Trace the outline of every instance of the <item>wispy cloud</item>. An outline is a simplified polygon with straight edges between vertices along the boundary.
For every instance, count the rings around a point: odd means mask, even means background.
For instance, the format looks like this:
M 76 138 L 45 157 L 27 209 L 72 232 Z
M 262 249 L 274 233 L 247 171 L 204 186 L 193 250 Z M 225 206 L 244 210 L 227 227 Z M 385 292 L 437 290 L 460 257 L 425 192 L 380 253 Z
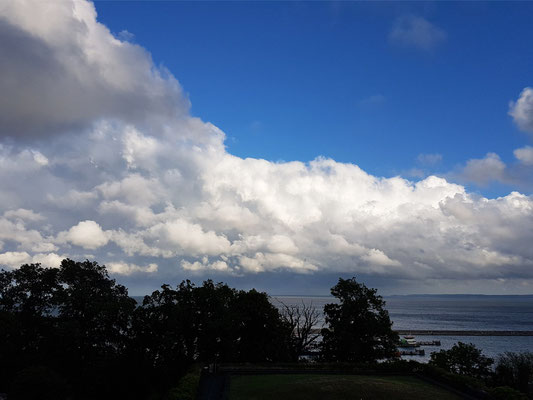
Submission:
M 383 94 L 375 94 L 360 100 L 359 105 L 362 106 L 377 106 L 385 103 L 387 99 Z
M 437 153 L 422 153 L 417 156 L 417 162 L 425 166 L 433 166 L 439 164 L 442 160 L 443 158 L 441 154 Z
M 416 48 L 422 50 L 430 50 L 442 43 L 446 40 L 447 36 L 446 32 L 422 17 L 411 15 L 407 15 L 397 18 L 393 25 L 392 29 L 389 35 L 389 40 L 392 44 L 400 46 Z
M 134 34 L 126 30 L 121 30 L 117 35 L 117 36 L 120 40 L 125 41 L 131 42 L 134 40 L 135 36 Z
M 529 133 L 533 135 L 533 88 L 529 87 L 525 87 L 522 91 L 517 101 L 515 102 L 510 102 L 509 111 L 509 115 L 512 116 L 514 121 L 521 130 Z

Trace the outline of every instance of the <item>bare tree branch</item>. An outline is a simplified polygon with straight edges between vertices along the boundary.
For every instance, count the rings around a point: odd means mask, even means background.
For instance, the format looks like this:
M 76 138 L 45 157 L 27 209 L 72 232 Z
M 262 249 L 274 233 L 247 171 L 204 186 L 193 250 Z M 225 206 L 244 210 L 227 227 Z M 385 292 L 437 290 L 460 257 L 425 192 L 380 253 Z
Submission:
M 280 312 L 281 316 L 284 321 L 292 331 L 292 339 L 291 348 L 293 359 L 297 361 L 301 355 L 305 352 L 313 349 L 315 343 L 320 335 L 318 334 L 319 330 L 314 329 L 320 320 L 320 311 L 315 308 L 312 302 L 306 305 L 303 301 L 298 305 L 288 305 L 277 299 L 282 306 Z

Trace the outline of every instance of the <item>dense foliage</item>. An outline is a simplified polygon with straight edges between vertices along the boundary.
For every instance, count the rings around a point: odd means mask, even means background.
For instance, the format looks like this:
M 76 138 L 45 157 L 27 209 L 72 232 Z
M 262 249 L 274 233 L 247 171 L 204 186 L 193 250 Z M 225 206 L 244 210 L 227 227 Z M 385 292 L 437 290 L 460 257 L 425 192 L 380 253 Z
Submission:
M 491 373 L 491 366 L 495 360 L 483 355 L 480 349 L 472 344 L 467 344 L 459 342 L 450 349 L 432 353 L 429 363 L 453 373 L 469 376 L 480 379 L 487 378 Z
M 491 368 L 494 360 L 483 355 L 481 351 L 475 345 L 459 342 L 450 349 L 432 353 L 428 367 L 435 367 L 451 373 L 458 377 L 466 378 L 472 380 L 467 386 L 473 387 L 478 386 L 491 387 L 487 391 L 493 399 L 528 399 L 527 394 L 531 394 L 530 387 L 533 381 L 533 353 L 529 352 L 517 353 L 507 352 L 499 356 L 495 368 Z
M 167 285 L 145 297 L 141 306 L 129 296 L 126 288 L 108 277 L 105 267 L 93 262 L 77 262 L 65 259 L 59 269 L 46 269 L 37 264 L 24 265 L 15 271 L 0 271 L 0 392 L 7 391 L 12 399 L 49 399 L 136 398 L 143 399 L 164 394 L 165 390 L 174 386 L 192 364 L 198 362 L 260 362 L 283 361 L 289 358 L 291 342 L 291 331 L 265 293 L 254 291 L 240 291 L 208 281 L 197 287 L 187 280 L 173 288 Z
M 384 307 L 385 303 L 381 296 L 377 295 L 376 289 L 370 289 L 353 279 L 341 279 L 331 290 L 331 294 L 339 300 L 339 304 L 328 304 L 324 307 L 325 319 L 327 327 L 322 330 L 323 340 L 321 344 L 322 358 L 328 361 L 370 362 L 379 359 L 396 357 L 397 351 L 398 335 L 393 331 L 388 312 Z
M 38 264 L 23 265 L 19 269 L 0 272 L 0 393 L 7 392 L 10 400 L 49 399 L 158 399 L 193 398 L 199 374 L 191 372 L 191 366 L 224 362 L 249 363 L 294 362 L 303 353 L 314 347 L 318 314 L 311 307 L 285 306 L 280 313 L 264 292 L 238 290 L 207 280 L 199 287 L 187 280 L 174 287 L 164 285 L 138 303 L 128 295 L 127 289 L 108 276 L 105 267 L 89 261 L 76 262 L 66 258 L 58 269 L 43 268 Z M 326 368 L 361 368 L 365 370 L 419 372 L 458 388 L 480 390 L 480 385 L 490 385 L 493 398 L 522 398 L 533 378 L 533 353 L 506 353 L 499 358 L 494 373 L 490 368 L 492 360 L 484 356 L 475 346 L 459 343 L 450 349 L 431 354 L 430 365 L 395 360 L 397 340 L 383 300 L 376 292 L 353 279 L 341 280 L 330 290 L 339 302 L 324 307 L 326 327 L 322 330 L 323 340 L 318 347 Z M 375 363 L 385 358 L 393 361 Z
M 117 394 L 128 390 L 127 379 L 131 376 L 133 368 L 127 359 L 129 346 L 132 338 L 131 323 L 136 306 L 136 301 L 129 297 L 126 288 L 109 278 L 104 267 L 92 262 L 75 262 L 66 258 L 59 269 L 46 269 L 37 264 L 23 265 L 20 269 L 0 272 L 0 357 L 1 361 L 0 386 L 10 391 L 10 398 L 33 398 L 30 394 L 32 389 L 40 393 L 39 399 L 60 399 L 68 394 L 80 398 L 93 398 L 101 393 Z
M 499 356 L 495 369 L 494 380 L 496 385 L 511 387 L 525 393 L 529 393 L 529 385 L 531 385 L 533 381 L 533 353 L 531 352 L 515 353 L 511 352 L 507 352 Z

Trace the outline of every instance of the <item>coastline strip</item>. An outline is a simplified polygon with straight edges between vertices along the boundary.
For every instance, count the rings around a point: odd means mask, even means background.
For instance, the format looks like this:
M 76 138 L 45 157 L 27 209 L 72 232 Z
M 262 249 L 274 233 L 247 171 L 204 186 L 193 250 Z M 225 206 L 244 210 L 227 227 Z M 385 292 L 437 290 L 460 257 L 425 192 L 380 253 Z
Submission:
M 419 330 L 413 329 L 415 330 L 395 330 L 400 335 L 410 335 L 433 336 L 533 336 L 533 331 L 509 330 L 504 331 L 502 330 Z

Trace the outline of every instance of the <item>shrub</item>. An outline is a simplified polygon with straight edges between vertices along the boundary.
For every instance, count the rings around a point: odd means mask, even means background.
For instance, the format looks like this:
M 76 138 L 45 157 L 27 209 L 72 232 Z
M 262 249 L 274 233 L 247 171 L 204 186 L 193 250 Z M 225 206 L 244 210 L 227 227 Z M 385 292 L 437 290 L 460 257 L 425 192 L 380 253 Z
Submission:
M 450 349 L 431 353 L 431 357 L 429 364 L 439 367 L 453 373 L 473 377 L 479 379 L 487 378 L 491 373 L 491 366 L 494 360 L 481 354 L 483 353 L 475 345 L 459 342 Z
M 524 393 L 528 393 L 528 385 L 531 380 L 533 380 L 533 353 L 531 352 L 515 353 L 511 352 L 507 352 L 499 356 L 495 370 L 494 380 L 496 385 L 507 386 L 517 389 Z
M 9 397 L 15 400 L 32 400 L 36 399 L 43 400 L 60 400 L 66 398 L 67 386 L 66 382 L 57 372 L 42 366 L 33 366 L 20 371 L 16 376 L 13 382 Z
M 197 396 L 198 389 L 200 378 L 198 371 L 193 373 L 189 373 L 183 376 L 179 381 L 177 386 L 169 390 L 165 396 L 164 395 L 164 400 L 195 400 Z
M 515 389 L 507 386 L 501 386 L 494 388 L 490 389 L 488 392 L 491 398 L 495 400 L 528 400 L 528 397 L 526 395 Z
M 476 378 L 469 376 L 456 374 L 430 364 L 420 364 L 420 374 L 443 383 L 463 392 L 477 395 L 480 392 L 486 390 L 484 382 Z

